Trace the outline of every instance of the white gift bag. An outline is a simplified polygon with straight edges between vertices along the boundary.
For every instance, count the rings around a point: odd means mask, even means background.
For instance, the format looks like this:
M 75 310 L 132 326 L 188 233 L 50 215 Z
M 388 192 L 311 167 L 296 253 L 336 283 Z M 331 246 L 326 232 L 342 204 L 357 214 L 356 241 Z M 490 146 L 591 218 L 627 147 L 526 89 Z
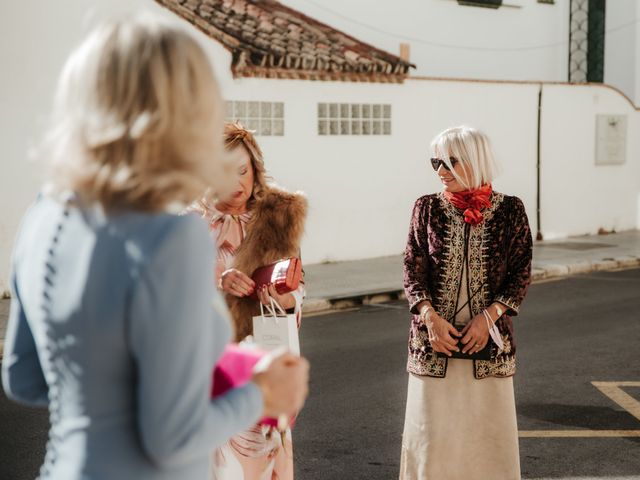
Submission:
M 271 306 L 265 306 L 260 303 L 261 315 L 253 317 L 253 338 L 254 342 L 264 349 L 269 351 L 283 347 L 296 355 L 300 355 L 300 348 L 297 324 L 297 318 L 295 314 L 287 314 L 284 310 L 275 300 L 271 299 Z

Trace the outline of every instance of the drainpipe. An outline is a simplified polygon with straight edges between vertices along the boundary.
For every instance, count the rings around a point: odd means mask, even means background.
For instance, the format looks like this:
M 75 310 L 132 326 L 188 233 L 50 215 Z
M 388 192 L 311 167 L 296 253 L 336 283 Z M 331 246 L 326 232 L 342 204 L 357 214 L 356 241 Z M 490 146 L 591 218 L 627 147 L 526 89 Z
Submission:
M 540 150 L 541 144 L 541 123 L 542 101 L 543 84 L 539 84 L 538 101 L 537 131 L 537 149 L 536 153 L 537 159 L 537 180 L 536 193 L 537 197 L 536 202 L 536 219 L 537 227 L 536 240 L 539 241 L 543 240 L 541 225 L 541 154 Z

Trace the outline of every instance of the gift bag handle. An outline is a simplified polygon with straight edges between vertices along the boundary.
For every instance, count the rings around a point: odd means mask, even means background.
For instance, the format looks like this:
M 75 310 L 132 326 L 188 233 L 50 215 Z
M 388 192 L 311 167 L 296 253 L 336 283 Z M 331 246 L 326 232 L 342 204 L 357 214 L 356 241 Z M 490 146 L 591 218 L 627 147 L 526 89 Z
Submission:
M 260 301 L 260 308 L 261 316 L 264 321 L 265 317 L 265 309 L 269 317 L 275 318 L 282 317 L 286 317 L 287 313 L 280 304 L 271 297 L 270 298 L 270 305 L 264 305 Z
M 270 305 L 263 305 L 262 302 L 258 302 L 260 303 L 260 311 L 262 320 L 265 321 L 266 316 L 271 317 L 275 317 L 275 313 Z M 265 316 L 265 309 L 268 315 Z
M 271 308 L 274 317 L 277 316 L 287 316 L 286 312 L 280 304 L 272 297 L 270 297 Z M 280 315 L 277 314 L 279 313 Z

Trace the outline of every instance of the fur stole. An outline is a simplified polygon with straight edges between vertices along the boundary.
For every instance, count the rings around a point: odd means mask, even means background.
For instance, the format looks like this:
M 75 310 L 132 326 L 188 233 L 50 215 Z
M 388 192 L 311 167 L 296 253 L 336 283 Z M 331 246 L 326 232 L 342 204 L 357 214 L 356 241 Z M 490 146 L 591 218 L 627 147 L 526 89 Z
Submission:
M 292 193 L 270 184 L 262 198 L 255 203 L 252 212 L 252 216 L 246 228 L 246 236 L 236 252 L 234 268 L 250 276 L 258 268 L 287 257 L 300 257 L 300 245 L 307 213 L 307 200 L 301 192 Z M 259 314 L 259 302 L 248 297 L 241 298 L 226 294 L 226 299 L 235 327 L 235 340 L 240 341 L 252 333 L 252 317 Z

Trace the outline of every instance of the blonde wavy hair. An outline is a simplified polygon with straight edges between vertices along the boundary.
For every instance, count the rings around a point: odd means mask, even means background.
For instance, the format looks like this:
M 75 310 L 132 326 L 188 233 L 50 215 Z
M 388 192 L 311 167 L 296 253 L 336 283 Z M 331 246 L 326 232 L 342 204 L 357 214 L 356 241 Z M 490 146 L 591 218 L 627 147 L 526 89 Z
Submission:
M 262 152 L 258 144 L 252 131 L 247 129 L 240 122 L 226 122 L 224 125 L 223 136 L 223 143 L 226 154 L 238 148 L 243 148 L 249 155 L 254 175 L 252 194 L 247 203 L 247 210 L 251 210 L 255 203 L 263 198 L 271 180 L 267 175 Z M 196 211 L 202 214 L 206 214 L 219 201 L 224 199 L 224 195 L 219 195 L 212 191 L 207 191 L 205 195 L 194 205 Z
M 71 55 L 66 63 L 58 83 L 52 126 L 45 144 L 51 182 L 45 189 L 52 193 L 73 190 L 85 201 L 98 202 L 107 210 L 131 208 L 146 211 L 159 211 L 191 203 L 209 189 L 224 193 L 231 187 L 231 167 L 224 159 L 221 137 L 223 122 L 223 108 L 217 83 L 206 55 L 196 41 L 179 27 L 153 16 L 146 15 L 135 18 L 111 22 L 98 27 Z
M 225 150 L 229 152 L 239 147 L 243 147 L 249 155 L 253 169 L 254 177 L 253 191 L 251 197 L 248 202 L 247 208 L 250 209 L 256 201 L 259 201 L 263 196 L 265 191 L 268 187 L 269 178 L 266 174 L 266 169 L 264 163 L 263 154 L 253 134 L 253 132 L 247 129 L 238 122 L 230 122 L 225 123 L 223 136 Z

